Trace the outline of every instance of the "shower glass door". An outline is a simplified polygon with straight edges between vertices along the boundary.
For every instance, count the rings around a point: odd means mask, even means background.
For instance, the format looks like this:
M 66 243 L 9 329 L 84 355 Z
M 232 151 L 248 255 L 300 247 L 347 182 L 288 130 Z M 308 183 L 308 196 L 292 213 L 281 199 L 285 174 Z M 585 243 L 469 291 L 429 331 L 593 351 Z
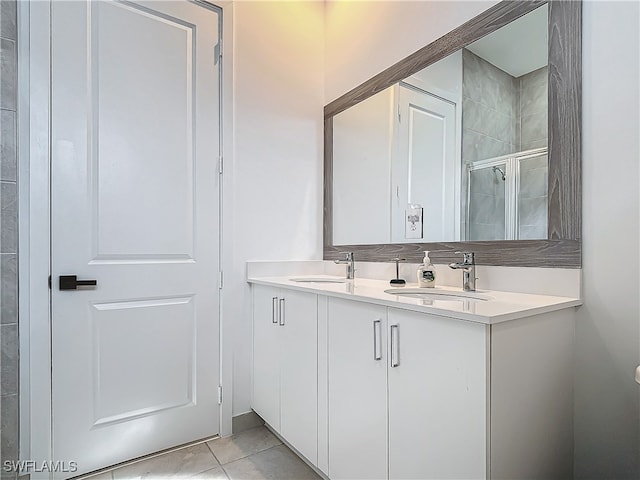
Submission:
M 467 213 L 467 238 L 471 241 L 480 241 L 503 240 L 508 239 L 513 227 L 507 220 L 512 217 L 508 213 L 508 188 L 510 173 L 507 161 L 502 161 L 492 161 L 476 162 L 470 166 L 468 181 L 469 198 Z
M 548 156 L 546 147 L 501 157 L 474 162 L 468 165 L 466 221 L 466 237 L 467 241 L 518 240 L 542 239 L 547 238 L 548 182 Z
M 548 156 L 546 151 L 516 158 L 517 162 L 518 183 L 517 188 L 517 239 L 525 240 L 534 239 L 547 239 L 548 198 L 547 194 L 548 186 Z

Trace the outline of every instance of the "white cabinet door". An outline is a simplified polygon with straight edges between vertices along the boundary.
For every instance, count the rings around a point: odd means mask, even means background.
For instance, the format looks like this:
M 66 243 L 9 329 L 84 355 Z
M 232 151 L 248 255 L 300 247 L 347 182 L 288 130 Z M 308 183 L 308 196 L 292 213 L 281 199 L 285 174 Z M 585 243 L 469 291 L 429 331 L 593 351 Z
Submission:
M 389 398 L 389 479 L 402 479 L 487 478 L 487 405 L 488 331 L 486 325 L 389 308 L 390 359 L 388 376 Z
M 252 408 L 271 426 L 311 462 L 317 463 L 317 368 L 317 295 L 259 285 L 253 285 L 253 391 Z
M 280 432 L 284 438 L 310 461 L 315 464 L 317 460 L 317 364 L 317 295 L 308 293 L 293 291 L 282 291 L 279 302 L 280 314 L 281 355 L 280 374 Z
M 329 476 L 332 480 L 347 479 L 387 479 L 387 392 L 386 307 L 333 298 L 328 299 L 328 340 Z
M 278 316 L 279 289 L 254 284 L 253 289 L 253 389 L 252 408 L 257 413 L 270 425 L 278 431 L 280 428 L 280 354 L 281 350 L 280 331 Z

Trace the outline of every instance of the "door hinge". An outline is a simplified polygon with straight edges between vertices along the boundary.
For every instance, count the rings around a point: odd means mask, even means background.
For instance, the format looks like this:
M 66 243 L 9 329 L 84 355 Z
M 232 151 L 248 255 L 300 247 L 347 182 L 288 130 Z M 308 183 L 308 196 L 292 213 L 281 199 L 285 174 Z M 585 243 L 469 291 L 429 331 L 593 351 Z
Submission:
M 218 387 L 218 404 L 221 405 L 222 405 L 223 401 L 223 388 L 220 384 Z
M 398 108 L 397 113 L 398 117 L 398 121 L 401 122 L 401 117 L 400 104 L 398 104 Z
M 221 271 L 219 271 L 218 286 L 219 289 L 222 289 L 223 287 L 223 272 Z
M 222 56 L 222 40 L 220 39 L 218 43 L 214 46 L 214 65 L 217 65 L 220 60 L 221 60 Z
M 52 279 L 51 274 L 48 278 L 48 288 L 51 289 L 52 289 Z
M 223 156 L 219 156 L 219 174 L 222 174 L 223 172 L 223 167 L 224 169 L 223 162 Z

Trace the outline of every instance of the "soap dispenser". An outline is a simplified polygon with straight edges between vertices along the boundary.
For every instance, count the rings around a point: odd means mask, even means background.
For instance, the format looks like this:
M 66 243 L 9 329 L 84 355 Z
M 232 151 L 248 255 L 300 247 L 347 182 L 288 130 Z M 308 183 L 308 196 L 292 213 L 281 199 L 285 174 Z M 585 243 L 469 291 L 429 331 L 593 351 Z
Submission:
M 435 267 L 431 262 L 429 256 L 429 251 L 425 251 L 423 263 L 417 270 L 417 281 L 419 287 L 424 287 L 431 288 L 435 287 L 436 282 Z

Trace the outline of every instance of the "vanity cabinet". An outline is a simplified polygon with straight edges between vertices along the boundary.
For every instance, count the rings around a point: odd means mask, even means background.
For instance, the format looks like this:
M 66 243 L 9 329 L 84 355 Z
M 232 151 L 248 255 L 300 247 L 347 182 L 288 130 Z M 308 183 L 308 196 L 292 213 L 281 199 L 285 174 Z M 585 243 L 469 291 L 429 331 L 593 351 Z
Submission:
M 329 474 L 330 479 L 471 478 L 484 478 L 486 474 L 487 393 L 486 389 L 487 347 L 487 327 L 483 325 L 335 298 L 329 298 L 327 311 Z
M 252 408 L 273 428 L 312 463 L 317 462 L 317 404 L 318 396 L 317 367 L 317 295 L 309 293 L 257 285 L 253 285 L 253 385 Z
M 254 356 L 253 361 L 253 409 L 296 450 L 332 480 L 367 478 L 377 480 L 465 478 L 502 480 L 507 479 L 537 478 L 564 480 L 573 476 L 573 338 L 576 300 L 567 299 L 561 308 L 538 306 L 533 313 L 530 305 L 552 305 L 558 298 L 492 291 L 492 305 L 477 304 L 472 314 L 442 310 L 443 316 L 419 305 L 379 300 L 376 291 L 386 289 L 386 282 L 363 280 L 357 298 L 351 289 L 334 286 L 323 295 L 319 286 L 307 287 L 310 291 L 269 284 L 270 279 L 253 285 Z M 521 315 L 516 308 L 529 308 L 528 315 Z

